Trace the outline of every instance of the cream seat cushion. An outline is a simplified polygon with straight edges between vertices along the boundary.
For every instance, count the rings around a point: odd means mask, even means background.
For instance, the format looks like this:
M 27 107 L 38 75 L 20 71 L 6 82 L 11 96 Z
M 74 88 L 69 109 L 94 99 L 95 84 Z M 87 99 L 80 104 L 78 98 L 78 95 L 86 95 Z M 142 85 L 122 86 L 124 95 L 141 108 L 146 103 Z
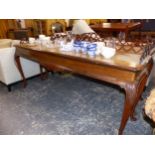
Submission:
M 0 48 L 7 48 L 11 47 L 12 43 L 12 40 L 10 39 L 0 39 Z
M 155 122 L 155 89 L 153 89 L 150 94 L 150 95 L 147 99 L 145 105 L 145 112 L 147 116 Z

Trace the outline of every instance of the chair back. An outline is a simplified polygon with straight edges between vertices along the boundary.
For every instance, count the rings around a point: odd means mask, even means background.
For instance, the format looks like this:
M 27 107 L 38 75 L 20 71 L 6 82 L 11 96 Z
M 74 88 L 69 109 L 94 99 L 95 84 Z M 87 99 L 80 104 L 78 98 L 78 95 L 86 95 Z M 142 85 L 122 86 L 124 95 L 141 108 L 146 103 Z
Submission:
M 64 25 L 59 22 L 56 22 L 51 25 L 53 35 L 55 33 L 59 33 L 64 32 Z

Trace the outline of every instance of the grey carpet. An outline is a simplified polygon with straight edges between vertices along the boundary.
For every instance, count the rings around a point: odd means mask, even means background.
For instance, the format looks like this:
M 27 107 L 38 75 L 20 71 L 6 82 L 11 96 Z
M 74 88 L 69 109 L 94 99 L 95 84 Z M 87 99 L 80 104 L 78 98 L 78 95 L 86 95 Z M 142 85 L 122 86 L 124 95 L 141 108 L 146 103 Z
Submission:
M 49 75 L 48 79 L 42 82 L 39 77 L 28 80 L 28 86 L 24 89 L 21 83 L 15 84 L 12 88 L 12 92 L 9 93 L 4 85 L 0 84 L 0 134 L 15 134 L 19 135 L 24 134 L 43 134 L 50 135 L 48 134 L 75 135 L 112 135 L 117 134 L 120 123 L 124 101 L 124 92 L 120 88 L 101 82 L 85 78 L 78 76 L 67 76 L 55 74 L 56 75 Z M 134 122 L 129 120 L 123 134 L 143 134 L 141 135 L 151 134 L 151 129 L 149 124 L 143 119 L 142 110 L 144 105 L 144 101 L 140 101 L 136 109 L 138 121 Z M 151 83 L 146 89 L 143 94 L 144 99 L 148 95 L 152 86 L 151 87 Z

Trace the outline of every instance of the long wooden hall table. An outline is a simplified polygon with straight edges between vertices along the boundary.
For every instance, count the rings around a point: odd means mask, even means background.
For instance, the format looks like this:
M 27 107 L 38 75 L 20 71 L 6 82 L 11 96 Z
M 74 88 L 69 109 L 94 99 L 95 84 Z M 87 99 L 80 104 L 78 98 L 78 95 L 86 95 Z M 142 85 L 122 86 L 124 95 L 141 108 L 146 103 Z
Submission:
M 65 70 L 74 73 L 90 77 L 99 80 L 114 84 L 119 86 L 125 90 L 125 96 L 124 109 L 123 109 L 121 121 L 119 129 L 119 134 L 122 134 L 127 122 L 130 116 L 132 120 L 136 120 L 134 114 L 135 108 L 139 100 L 145 86 L 148 77 L 152 68 L 153 63 L 152 58 L 146 65 L 139 65 L 133 66 L 133 64 L 124 63 L 117 60 L 117 55 L 110 59 L 104 59 L 101 55 L 94 58 L 88 56 L 83 54 L 72 52 L 63 52 L 58 48 L 45 48 L 40 46 L 36 46 L 32 47 L 27 45 L 17 45 L 15 55 L 15 61 L 24 82 L 24 85 L 26 85 L 26 80 L 22 68 L 20 61 L 20 56 L 37 62 L 41 65 L 45 67 L 49 70 Z

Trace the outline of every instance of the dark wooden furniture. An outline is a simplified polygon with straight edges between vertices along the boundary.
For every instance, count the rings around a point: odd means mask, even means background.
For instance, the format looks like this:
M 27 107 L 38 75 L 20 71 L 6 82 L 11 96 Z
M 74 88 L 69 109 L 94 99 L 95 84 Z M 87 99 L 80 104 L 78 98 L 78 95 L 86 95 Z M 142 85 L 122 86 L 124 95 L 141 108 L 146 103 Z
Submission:
M 14 35 L 15 39 L 20 40 L 28 40 L 28 31 L 30 30 L 26 29 L 20 29 L 18 30 L 14 30 Z
M 125 34 L 125 39 L 127 39 L 129 34 L 129 32 L 130 32 L 136 29 L 140 29 L 142 26 L 143 25 L 139 22 L 134 22 L 136 23 L 106 23 L 94 25 L 91 26 L 92 29 L 98 33 L 102 34 L 102 32 L 124 32 Z
M 33 36 L 33 28 L 29 27 L 30 28 L 22 29 L 10 29 L 7 33 L 7 37 L 11 39 L 24 40 L 28 40 L 28 38 Z
M 132 21 L 137 22 L 141 22 L 142 23 L 141 34 L 142 37 L 149 37 L 147 36 L 151 37 L 155 37 L 155 20 L 153 19 L 135 19 Z M 131 32 L 131 35 L 135 37 L 137 37 L 139 35 L 139 31 L 138 30 L 134 30 L 136 31 Z
M 121 64 L 114 61 L 116 60 L 108 61 L 104 61 L 104 58 L 102 57 L 91 58 L 85 55 L 79 54 L 78 55 L 73 52 L 68 52 L 62 53 L 59 49 L 59 48 L 48 49 L 43 47 L 38 46 L 34 47 L 31 47 L 27 45 L 18 45 L 16 47 L 15 60 L 20 73 L 22 77 L 24 82 L 24 86 L 26 86 L 26 80 L 24 75 L 23 72 L 20 61 L 20 57 L 22 57 L 36 61 L 49 70 L 56 71 L 54 70 L 59 71 L 64 70 L 90 77 L 113 84 L 117 85 L 124 89 L 126 94 L 123 113 L 122 112 L 122 117 L 119 130 L 119 134 L 122 134 L 127 122 L 129 118 L 129 117 L 133 120 L 137 120 L 134 116 L 134 111 L 137 104 L 145 86 L 146 82 L 151 70 L 153 63 L 152 58 L 147 64 L 143 65 L 139 65 L 135 67 L 133 67 L 127 64 Z

